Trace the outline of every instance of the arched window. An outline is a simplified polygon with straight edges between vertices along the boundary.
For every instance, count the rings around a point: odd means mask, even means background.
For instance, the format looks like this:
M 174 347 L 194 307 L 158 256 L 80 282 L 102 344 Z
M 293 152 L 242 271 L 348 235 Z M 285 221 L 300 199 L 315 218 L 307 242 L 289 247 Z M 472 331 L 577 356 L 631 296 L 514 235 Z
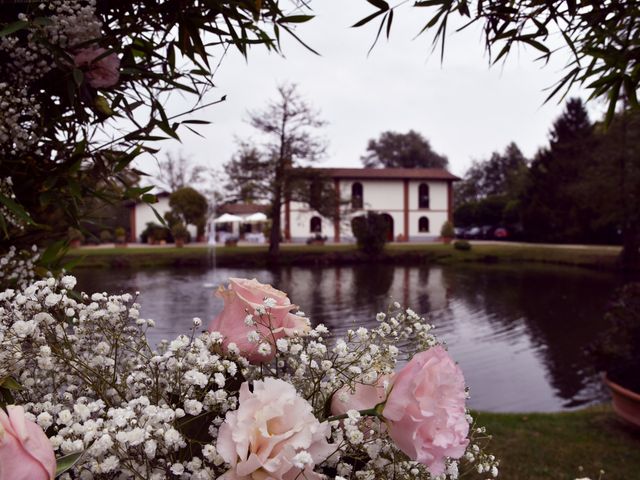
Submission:
M 429 220 L 428 218 L 423 216 L 419 218 L 419 223 L 418 228 L 419 232 L 424 233 L 429 232 Z
M 310 223 L 310 232 L 313 233 L 322 233 L 322 220 L 319 216 L 315 216 L 311 218 Z
M 356 182 L 352 184 L 351 193 L 351 203 L 353 209 L 363 209 L 363 187 L 360 182 Z
M 430 201 L 429 198 L 429 186 L 425 183 L 421 183 L 419 186 L 418 196 L 418 200 L 419 208 L 424 209 L 428 209 Z

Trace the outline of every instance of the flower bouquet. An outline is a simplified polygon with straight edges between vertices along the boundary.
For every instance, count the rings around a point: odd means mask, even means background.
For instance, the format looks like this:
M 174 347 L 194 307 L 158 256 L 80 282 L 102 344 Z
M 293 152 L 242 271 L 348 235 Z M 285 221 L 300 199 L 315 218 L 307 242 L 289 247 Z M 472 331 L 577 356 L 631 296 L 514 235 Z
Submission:
M 298 479 L 454 479 L 470 468 L 489 477 L 498 475 L 498 461 L 483 450 L 488 437 L 483 428 L 476 426 L 464 404 L 468 394 L 461 371 L 432 333 L 432 326 L 410 309 L 403 310 L 397 303 L 377 316 L 377 327 L 349 330 L 344 338 L 333 338 L 325 325 L 314 326 L 283 292 L 255 280 L 235 279 L 217 291 L 225 307 L 204 333 L 201 320 L 195 317 L 191 332 L 153 347 L 145 335 L 155 322 L 141 318 L 135 296 L 77 293 L 73 276 L 36 281 L 25 288 L 0 292 L 0 480 L 65 478 L 70 479 L 215 479 L 237 480 Z

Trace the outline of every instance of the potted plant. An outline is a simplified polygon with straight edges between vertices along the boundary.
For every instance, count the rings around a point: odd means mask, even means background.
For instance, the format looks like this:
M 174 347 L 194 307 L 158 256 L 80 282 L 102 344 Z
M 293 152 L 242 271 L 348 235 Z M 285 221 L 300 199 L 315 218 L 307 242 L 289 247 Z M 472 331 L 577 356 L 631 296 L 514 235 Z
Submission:
M 189 233 L 185 225 L 181 223 L 177 223 L 171 228 L 171 232 L 175 242 L 176 247 L 180 248 L 184 246 L 185 241 L 189 240 Z
M 113 242 L 113 235 L 111 231 L 107 230 L 102 230 L 100 233 L 100 242 L 103 243 L 109 243 Z
M 640 427 L 640 283 L 631 283 L 624 286 L 617 294 L 610 306 L 605 316 L 608 326 L 589 349 L 594 356 L 598 370 L 604 372 L 604 381 L 611 391 L 613 407 L 615 412 L 628 422 Z
M 126 232 L 124 228 L 120 226 L 121 227 L 117 227 L 114 231 L 116 242 L 119 246 L 126 246 Z
M 443 242 L 447 244 L 449 244 L 455 236 L 455 233 L 454 228 L 451 222 L 450 221 L 446 221 L 442 226 L 441 231 L 441 237 Z
M 77 248 L 84 242 L 85 238 L 80 230 L 69 226 L 68 231 L 68 235 L 69 243 L 72 248 Z

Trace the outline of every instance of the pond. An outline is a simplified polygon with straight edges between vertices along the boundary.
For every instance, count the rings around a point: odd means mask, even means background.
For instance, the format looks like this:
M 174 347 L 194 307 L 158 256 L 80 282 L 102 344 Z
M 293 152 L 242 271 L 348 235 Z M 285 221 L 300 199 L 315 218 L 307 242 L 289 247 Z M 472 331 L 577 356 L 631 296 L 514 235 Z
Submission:
M 140 291 L 141 317 L 155 319 L 157 326 L 150 337 L 153 342 L 185 333 L 190 327 L 193 317 L 200 317 L 206 323 L 222 309 L 222 301 L 214 296 L 215 287 L 230 277 L 254 277 L 287 292 L 294 303 L 298 304 L 315 323 L 325 323 L 338 336 L 349 328 L 375 325 L 375 313 L 386 309 L 390 302 L 396 301 L 430 317 L 440 338 L 446 341 L 453 357 L 461 365 L 471 392 L 470 407 L 490 411 L 553 411 L 568 410 L 607 399 L 598 377 L 591 370 L 592 363 L 584 348 L 603 326 L 603 314 L 608 300 L 621 281 L 612 275 L 572 269 L 436 266 L 399 267 L 384 265 L 360 266 L 311 268 L 293 267 L 273 270 L 220 268 L 143 270 L 76 270 L 79 287 L 88 292 L 103 291 L 111 293 Z

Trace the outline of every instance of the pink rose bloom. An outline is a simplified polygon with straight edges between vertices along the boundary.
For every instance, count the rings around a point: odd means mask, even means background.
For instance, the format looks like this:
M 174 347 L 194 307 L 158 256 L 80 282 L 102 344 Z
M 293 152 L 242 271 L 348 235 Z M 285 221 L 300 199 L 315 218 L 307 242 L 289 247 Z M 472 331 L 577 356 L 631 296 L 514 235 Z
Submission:
M 313 414 L 311 405 L 299 395 L 291 384 L 278 379 L 268 377 L 261 381 L 253 381 L 253 393 L 246 382 L 241 385 L 238 410 L 227 412 L 224 423 L 220 426 L 216 448 L 219 454 L 232 467 L 219 479 L 224 480 L 254 480 L 259 479 L 282 480 L 304 479 L 311 480 L 320 480 L 324 477 L 314 472 L 314 467 L 328 458 L 335 449 L 327 440 L 331 432 L 331 428 L 327 422 L 320 423 Z M 300 463 L 301 457 L 307 457 L 302 467 L 294 465 Z
M 244 357 L 254 364 L 271 361 L 276 354 L 275 340 L 285 337 L 304 334 L 310 327 L 307 319 L 291 313 L 297 306 L 292 304 L 285 293 L 274 288 L 269 285 L 262 284 L 255 279 L 250 280 L 246 279 L 231 278 L 228 290 L 221 286 L 215 294 L 224 300 L 224 306 L 222 311 L 211 323 L 209 330 L 220 332 L 224 337 L 223 344 L 226 348 L 229 343 L 235 343 Z M 261 343 L 268 343 L 270 347 L 270 353 L 264 355 L 257 350 Z M 261 339 L 257 342 L 249 341 L 248 334 L 253 331 L 257 331 Z M 267 314 L 259 316 L 253 314 L 258 307 L 266 308 Z M 256 325 L 246 325 L 245 320 L 248 315 L 252 315 Z M 270 307 L 264 307 L 264 301 L 268 298 L 272 299 L 274 305 Z
M 25 418 L 23 408 L 19 406 L 7 406 L 7 413 L 0 408 L 0 480 L 53 480 L 55 475 L 56 461 L 52 446 L 47 437 L 39 426 Z
M 107 52 L 106 48 L 92 47 L 78 50 L 74 57 L 75 66 L 82 69 L 89 85 L 96 89 L 101 88 L 109 88 L 115 86 L 119 80 L 119 73 L 120 61 L 116 54 L 112 53 L 97 60 L 96 59 Z
M 331 415 L 341 415 L 350 410 L 365 410 L 374 408 L 377 405 L 385 401 L 387 396 L 387 391 L 384 384 L 389 384 L 392 377 L 389 375 L 383 375 L 378 378 L 375 384 L 365 384 L 359 383 L 355 385 L 355 389 L 351 390 L 347 384 L 334 393 L 331 403 Z
M 382 415 L 387 421 L 389 434 L 399 448 L 413 460 L 426 465 L 433 476 L 444 473 L 446 457 L 457 459 L 463 455 L 469 442 L 468 437 L 469 426 L 465 414 L 465 382 L 460 368 L 456 365 L 443 347 L 436 346 L 418 354 L 396 375 Z

